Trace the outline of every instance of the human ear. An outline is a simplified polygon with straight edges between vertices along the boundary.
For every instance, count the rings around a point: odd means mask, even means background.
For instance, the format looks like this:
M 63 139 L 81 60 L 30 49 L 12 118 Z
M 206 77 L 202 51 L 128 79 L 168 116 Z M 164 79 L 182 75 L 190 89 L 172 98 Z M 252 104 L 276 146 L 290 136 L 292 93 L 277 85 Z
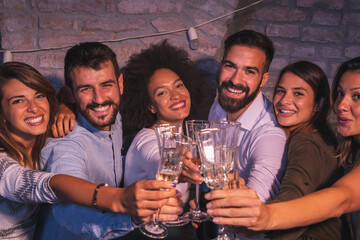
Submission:
M 120 74 L 119 78 L 118 79 L 118 83 L 120 91 L 120 95 L 124 94 L 123 93 L 123 74 Z
M 156 114 L 156 110 L 154 106 L 151 104 L 150 104 L 148 108 L 151 113 Z
M 267 72 L 263 74 L 261 83 L 260 87 L 263 87 L 267 82 L 269 78 L 269 72 Z

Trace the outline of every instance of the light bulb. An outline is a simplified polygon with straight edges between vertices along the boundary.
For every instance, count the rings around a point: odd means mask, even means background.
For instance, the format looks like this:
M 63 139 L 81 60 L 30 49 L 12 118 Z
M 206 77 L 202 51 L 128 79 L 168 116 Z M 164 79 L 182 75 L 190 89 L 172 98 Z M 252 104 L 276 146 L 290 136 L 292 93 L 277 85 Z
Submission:
M 194 27 L 190 27 L 188 31 L 189 44 L 189 48 L 193 50 L 197 50 L 200 46 L 200 42 L 199 42 L 197 33 L 195 28 Z
M 13 61 L 13 57 L 11 51 L 6 50 L 4 54 L 3 62 L 5 63 L 8 62 Z

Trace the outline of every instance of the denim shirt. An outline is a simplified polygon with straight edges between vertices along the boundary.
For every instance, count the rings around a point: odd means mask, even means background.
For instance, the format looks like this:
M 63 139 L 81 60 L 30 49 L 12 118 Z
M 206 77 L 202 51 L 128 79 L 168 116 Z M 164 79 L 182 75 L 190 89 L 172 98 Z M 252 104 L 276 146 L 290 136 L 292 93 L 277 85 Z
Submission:
M 115 123 L 111 127 L 111 131 L 100 131 L 89 124 L 81 114 L 77 113 L 78 121 L 73 131 L 68 135 L 62 138 L 52 139 L 49 140 L 41 153 L 41 163 L 45 170 L 51 172 L 61 174 L 66 174 L 81 178 L 97 184 L 106 183 L 113 187 L 119 187 L 122 177 L 122 158 L 121 154 L 122 140 L 122 130 L 121 117 L 118 112 Z M 123 214 L 119 214 L 108 212 L 103 214 L 93 209 L 80 206 L 73 204 L 56 204 L 58 205 L 44 207 L 41 212 L 40 219 L 37 231 L 37 239 L 108 239 L 114 237 L 122 236 L 133 229 L 130 216 Z

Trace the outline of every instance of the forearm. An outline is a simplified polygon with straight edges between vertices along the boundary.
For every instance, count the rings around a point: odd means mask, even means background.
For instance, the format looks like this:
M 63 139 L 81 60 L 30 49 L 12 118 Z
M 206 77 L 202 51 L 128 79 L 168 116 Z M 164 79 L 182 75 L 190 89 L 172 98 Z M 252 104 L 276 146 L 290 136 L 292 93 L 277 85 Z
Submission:
M 87 207 L 94 207 L 92 202 L 95 188 L 97 187 L 97 184 L 91 183 L 85 180 L 78 178 L 61 174 L 59 174 L 52 177 L 50 181 L 50 185 L 59 200 L 70 203 L 81 205 Z M 98 192 L 97 197 L 97 203 L 99 208 L 103 210 L 115 212 L 123 212 L 124 210 L 121 206 L 119 199 L 116 200 L 117 196 L 121 195 L 123 189 L 116 188 L 110 187 L 101 187 Z
M 260 229 L 266 230 L 285 229 L 309 225 L 320 222 L 333 217 L 338 217 L 349 210 L 349 203 L 347 200 L 350 192 L 341 188 L 333 187 L 315 192 L 304 197 L 289 201 L 265 205 L 266 216 L 268 216 L 267 226 Z

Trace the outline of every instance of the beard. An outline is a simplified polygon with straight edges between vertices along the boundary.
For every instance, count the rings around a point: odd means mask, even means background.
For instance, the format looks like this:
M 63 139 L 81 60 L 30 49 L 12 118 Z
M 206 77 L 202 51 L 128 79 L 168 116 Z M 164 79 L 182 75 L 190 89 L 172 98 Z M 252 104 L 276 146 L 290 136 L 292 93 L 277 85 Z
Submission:
M 100 130 L 110 126 L 115 123 L 116 116 L 120 106 L 112 101 L 106 101 L 101 104 L 96 103 L 92 103 L 87 105 L 85 110 L 78 110 L 92 126 Z M 102 106 L 106 106 L 111 104 L 113 111 L 108 115 L 98 117 L 94 117 L 91 113 L 91 108 L 94 108 Z M 109 117 L 109 119 L 105 122 L 101 121 L 103 120 Z
M 227 112 L 231 113 L 235 113 L 246 107 L 249 104 L 255 99 L 260 89 L 261 82 L 260 82 L 255 91 L 249 94 L 250 90 L 249 87 L 240 85 L 235 85 L 230 81 L 225 81 L 220 85 L 218 87 L 219 103 L 222 108 Z M 244 98 L 240 99 L 232 98 L 223 93 L 223 89 L 230 88 L 228 87 L 238 90 L 242 90 L 245 94 Z

